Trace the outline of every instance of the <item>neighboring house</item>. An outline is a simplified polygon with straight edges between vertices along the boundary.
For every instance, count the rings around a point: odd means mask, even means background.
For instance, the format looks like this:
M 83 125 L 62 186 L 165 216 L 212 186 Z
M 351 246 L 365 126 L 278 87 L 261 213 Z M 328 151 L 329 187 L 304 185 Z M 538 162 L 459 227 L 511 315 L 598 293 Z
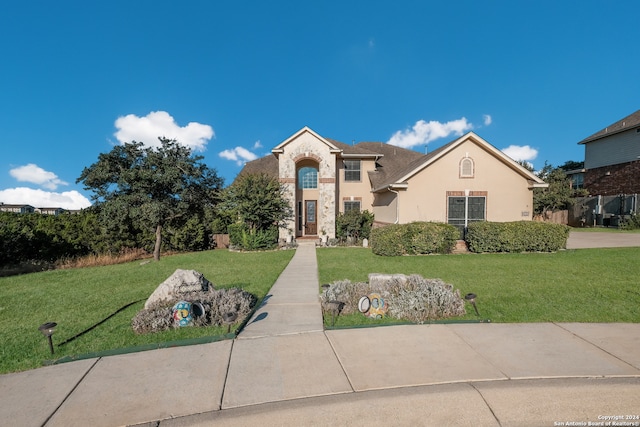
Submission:
M 36 207 L 35 212 L 47 215 L 59 215 L 65 212 L 66 212 L 66 210 L 62 208 L 58 207 L 50 207 L 48 208 L 37 208 Z
M 8 204 L 0 203 L 0 211 L 6 212 L 21 213 L 34 213 L 36 209 L 32 206 L 28 205 L 12 204 Z
M 294 209 L 295 217 L 284 230 L 280 229 L 280 238 L 325 235 L 330 238 L 335 237 L 335 219 L 337 213 L 355 209 L 373 212 L 377 224 L 406 223 L 417 221 L 433 221 L 454 224 L 463 230 L 469 222 L 486 220 L 500 222 L 533 219 L 533 188 L 548 186 L 544 182 L 473 132 L 468 133 L 428 154 L 424 154 L 379 142 L 365 142 L 349 145 L 321 136 L 306 126 L 274 148 L 271 155 L 247 163 L 240 174 L 265 173 L 279 179 Z
M 610 125 L 580 142 L 585 148 L 585 159 L 583 185 L 592 195 L 603 195 L 636 194 L 640 193 L 640 109 L 632 114 Z

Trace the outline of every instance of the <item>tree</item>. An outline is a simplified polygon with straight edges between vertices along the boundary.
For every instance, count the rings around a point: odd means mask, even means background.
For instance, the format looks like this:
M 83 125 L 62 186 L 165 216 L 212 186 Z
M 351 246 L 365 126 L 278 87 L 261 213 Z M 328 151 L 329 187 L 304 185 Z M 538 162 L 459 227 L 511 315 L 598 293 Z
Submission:
M 216 204 L 219 199 L 219 191 L 224 183 L 214 169 L 210 169 L 202 162 L 203 156 L 193 156 L 190 149 L 173 140 L 161 137 L 159 148 L 145 147 L 143 143 L 135 141 L 114 147 L 110 152 L 100 154 L 97 162 L 84 169 L 77 182 L 83 182 L 86 190 L 95 192 L 91 199 L 97 203 L 104 205 L 102 211 L 111 215 L 102 215 L 103 219 L 113 218 L 115 212 L 120 213 L 115 217 L 122 227 L 122 221 L 129 221 L 137 226 L 146 227 L 155 230 L 154 259 L 159 261 L 163 227 L 184 223 L 191 217 Z
M 550 185 L 548 188 L 534 188 L 534 211 L 539 214 L 543 214 L 548 211 L 555 211 L 567 209 L 573 205 L 575 197 L 582 194 L 583 190 L 576 190 L 572 189 L 570 177 L 568 177 L 562 167 L 555 167 L 545 162 L 544 166 L 536 175 Z
M 225 212 L 226 218 L 233 218 L 242 225 L 244 231 L 244 239 L 247 240 L 247 236 L 252 236 L 256 239 L 261 239 L 265 236 L 275 235 L 277 241 L 277 233 L 273 232 L 279 227 L 283 227 L 286 221 L 292 217 L 293 213 L 289 202 L 285 196 L 283 188 L 277 179 L 264 174 L 245 174 L 239 176 L 231 186 L 226 189 L 220 209 Z M 231 242 L 237 244 L 239 242 Z

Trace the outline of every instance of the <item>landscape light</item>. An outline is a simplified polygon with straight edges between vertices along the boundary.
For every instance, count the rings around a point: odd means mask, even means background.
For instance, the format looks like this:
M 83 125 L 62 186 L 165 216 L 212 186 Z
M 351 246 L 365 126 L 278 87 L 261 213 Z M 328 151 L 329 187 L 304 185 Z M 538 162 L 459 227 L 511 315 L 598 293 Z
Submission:
M 57 326 L 57 323 L 53 322 L 48 322 L 43 324 L 38 328 L 43 335 L 48 339 L 49 348 L 52 355 L 54 354 L 54 351 L 52 341 L 52 336 L 55 331 L 55 327 Z
M 226 325 L 227 323 L 228 328 L 227 329 L 227 333 L 230 333 L 231 324 L 234 323 L 238 316 L 236 312 L 228 312 L 224 314 L 223 315 L 223 320 Z
M 345 305 L 345 303 L 340 301 L 334 300 L 327 302 L 325 305 L 328 311 L 330 311 L 332 315 L 332 328 L 335 324 L 335 320 L 340 314 Z
M 475 311 L 477 316 L 480 316 L 477 308 L 475 298 L 476 300 L 477 295 L 473 293 L 467 293 L 464 298 L 469 302 L 471 303 L 474 308 Z

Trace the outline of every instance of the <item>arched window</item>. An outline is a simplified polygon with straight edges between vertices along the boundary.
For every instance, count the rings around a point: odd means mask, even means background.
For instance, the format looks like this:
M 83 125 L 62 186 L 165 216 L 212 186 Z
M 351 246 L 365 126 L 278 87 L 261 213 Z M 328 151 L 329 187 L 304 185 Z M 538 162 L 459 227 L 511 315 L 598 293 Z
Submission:
M 298 188 L 303 189 L 317 189 L 318 185 L 318 170 L 313 167 L 301 167 L 298 172 Z
M 461 160 L 460 165 L 460 177 L 463 178 L 473 178 L 474 176 L 474 163 L 472 159 L 470 158 L 466 157 Z

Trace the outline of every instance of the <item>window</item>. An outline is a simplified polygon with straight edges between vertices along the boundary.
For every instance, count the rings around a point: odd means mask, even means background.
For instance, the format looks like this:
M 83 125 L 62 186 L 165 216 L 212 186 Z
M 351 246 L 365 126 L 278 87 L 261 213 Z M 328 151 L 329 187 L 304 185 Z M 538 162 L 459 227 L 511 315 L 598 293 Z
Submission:
M 584 173 L 578 173 L 570 175 L 570 180 L 572 190 L 573 189 L 580 189 L 584 188 Z
M 463 178 L 473 178 L 474 176 L 474 164 L 472 159 L 467 157 L 461 160 L 460 165 L 460 177 Z
M 316 189 L 318 185 L 317 186 L 318 180 L 318 169 L 311 167 L 302 167 L 298 172 L 298 188 L 303 189 Z
M 361 202 L 359 201 L 344 201 L 344 213 L 346 213 L 352 210 L 359 211 L 360 211 L 361 206 Z
M 344 160 L 344 170 L 345 168 L 344 177 L 345 181 L 357 182 L 361 180 L 361 160 Z
M 461 230 L 461 236 L 464 236 L 464 233 L 469 223 L 485 220 L 485 212 L 486 198 L 483 196 L 450 196 L 448 199 L 448 223 L 457 227 Z

